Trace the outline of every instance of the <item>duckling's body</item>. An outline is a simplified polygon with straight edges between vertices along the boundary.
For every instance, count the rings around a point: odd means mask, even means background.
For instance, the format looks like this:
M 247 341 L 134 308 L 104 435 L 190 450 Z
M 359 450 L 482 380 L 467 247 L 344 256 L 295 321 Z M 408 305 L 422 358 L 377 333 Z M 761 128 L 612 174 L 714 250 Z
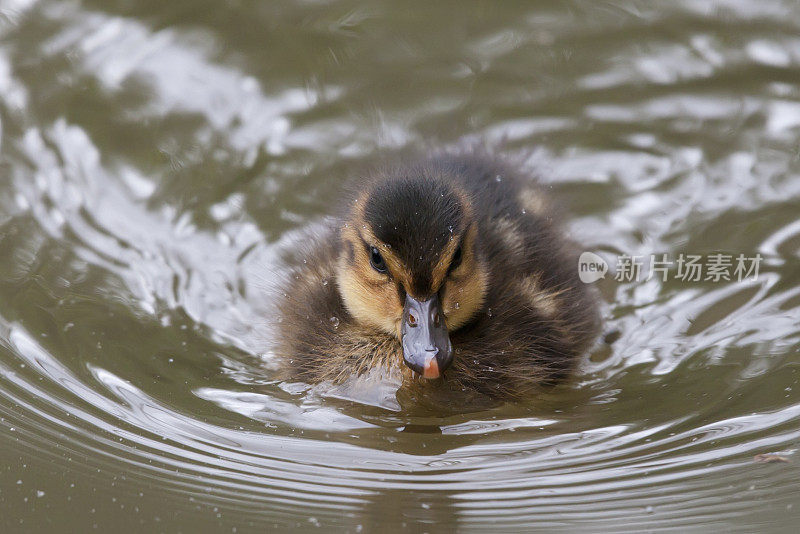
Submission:
M 501 397 L 517 397 L 542 384 L 551 384 L 568 375 L 578 357 L 595 337 L 598 323 L 593 294 L 578 278 L 577 254 L 556 223 L 549 203 L 530 179 L 489 156 L 448 155 L 385 171 L 362 182 L 345 213 L 310 242 L 283 291 L 278 346 L 282 378 L 314 383 L 324 381 L 338 382 L 374 369 L 424 388 L 429 383 L 419 376 L 437 377 L 454 387 Z

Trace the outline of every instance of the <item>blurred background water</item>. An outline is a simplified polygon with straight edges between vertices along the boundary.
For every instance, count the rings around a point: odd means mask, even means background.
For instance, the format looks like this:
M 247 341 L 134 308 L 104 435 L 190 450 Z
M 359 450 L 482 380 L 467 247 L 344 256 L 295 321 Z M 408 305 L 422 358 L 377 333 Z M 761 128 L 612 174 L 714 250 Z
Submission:
M 337 531 L 644 530 L 790 531 L 800 518 L 800 355 L 800 4 L 789 0 L 464 2 L 45 0 L 0 0 L 0 523 L 3 531 L 238 531 L 322 527 Z M 277 258 L 294 231 L 325 216 L 340 185 L 357 169 L 405 149 L 486 142 L 530 165 L 574 215 L 570 230 L 587 248 L 605 254 L 762 254 L 758 280 L 600 282 L 608 328 L 620 330 L 621 339 L 584 357 L 575 380 L 527 403 L 445 416 L 408 413 L 382 401 L 358 402 L 301 385 L 273 382 L 263 352 Z M 778 454 L 785 462 L 754 462 L 757 454 Z

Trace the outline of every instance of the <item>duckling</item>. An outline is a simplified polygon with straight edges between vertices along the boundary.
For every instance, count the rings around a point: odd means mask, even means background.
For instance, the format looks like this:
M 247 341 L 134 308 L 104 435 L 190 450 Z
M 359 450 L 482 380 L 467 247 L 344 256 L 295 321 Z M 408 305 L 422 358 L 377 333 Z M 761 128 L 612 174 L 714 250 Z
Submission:
M 579 280 L 576 250 L 555 218 L 556 211 L 532 178 L 501 159 L 484 154 L 460 153 L 434 156 L 383 170 L 359 181 L 342 214 L 306 243 L 305 255 L 288 278 L 278 305 L 280 316 L 275 352 L 279 360 L 278 378 L 313 383 L 328 381 L 337 383 L 373 370 L 420 387 L 443 381 L 453 387 L 503 398 L 519 397 L 568 377 L 578 358 L 596 336 L 599 325 L 594 293 Z

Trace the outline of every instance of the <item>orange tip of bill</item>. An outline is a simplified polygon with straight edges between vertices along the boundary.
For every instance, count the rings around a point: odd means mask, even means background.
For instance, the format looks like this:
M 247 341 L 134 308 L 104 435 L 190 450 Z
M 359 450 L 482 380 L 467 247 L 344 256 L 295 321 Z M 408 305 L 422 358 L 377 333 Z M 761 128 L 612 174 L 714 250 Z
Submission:
M 438 364 L 436 358 L 430 358 L 425 364 L 423 373 L 423 377 L 427 379 L 434 379 L 439 377 L 440 375 Z

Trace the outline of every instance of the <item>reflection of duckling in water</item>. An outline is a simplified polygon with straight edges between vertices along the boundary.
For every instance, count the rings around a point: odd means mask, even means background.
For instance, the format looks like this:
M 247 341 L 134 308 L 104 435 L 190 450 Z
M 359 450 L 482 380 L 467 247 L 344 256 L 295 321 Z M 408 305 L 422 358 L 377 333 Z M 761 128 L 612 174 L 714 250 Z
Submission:
M 276 351 L 281 360 L 280 378 L 316 383 L 323 381 L 339 382 L 371 370 L 402 377 L 404 384 L 425 388 L 431 383 L 421 378 L 442 379 L 452 387 L 499 397 L 516 397 L 542 384 L 551 384 L 568 375 L 578 357 L 595 337 L 598 323 L 593 294 L 578 280 L 577 255 L 555 222 L 549 204 L 530 179 L 493 158 L 469 155 L 444 155 L 402 167 L 388 169 L 362 182 L 347 206 L 347 213 L 309 243 L 308 254 L 295 268 L 280 303 L 281 320 Z

